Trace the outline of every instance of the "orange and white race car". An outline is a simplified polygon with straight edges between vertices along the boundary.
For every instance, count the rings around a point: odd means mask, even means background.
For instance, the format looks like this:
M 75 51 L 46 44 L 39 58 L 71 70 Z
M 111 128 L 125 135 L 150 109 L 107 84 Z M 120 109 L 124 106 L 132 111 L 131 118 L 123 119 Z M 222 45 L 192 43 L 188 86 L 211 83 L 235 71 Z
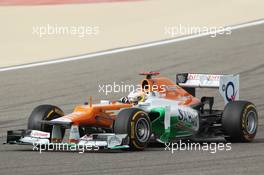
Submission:
M 258 115 L 255 105 L 250 102 L 239 100 L 239 75 L 217 75 L 185 73 L 177 74 L 175 82 L 165 77 L 155 76 L 159 74 L 158 72 L 145 72 L 140 74 L 147 76 L 141 82 L 141 90 L 131 92 L 128 96 L 116 101 L 108 101 L 104 100 L 97 104 L 92 104 L 91 98 L 89 104 L 77 105 L 72 113 L 66 114 L 58 107 L 51 105 L 41 105 L 35 108 L 28 119 L 28 128 L 21 130 L 13 130 L 7 132 L 7 143 L 14 144 L 28 144 L 47 145 L 53 143 L 63 143 L 71 145 L 85 146 L 89 145 L 94 147 L 110 149 L 122 149 L 143 150 L 148 144 L 152 138 L 159 142 L 165 143 L 184 138 L 184 139 L 207 138 L 222 136 L 228 141 L 251 142 L 254 138 L 256 134 L 258 125 Z M 224 99 L 225 107 L 222 111 L 213 108 L 214 101 L 214 97 L 210 97 L 204 96 L 200 99 L 195 96 L 195 88 L 216 88 Z

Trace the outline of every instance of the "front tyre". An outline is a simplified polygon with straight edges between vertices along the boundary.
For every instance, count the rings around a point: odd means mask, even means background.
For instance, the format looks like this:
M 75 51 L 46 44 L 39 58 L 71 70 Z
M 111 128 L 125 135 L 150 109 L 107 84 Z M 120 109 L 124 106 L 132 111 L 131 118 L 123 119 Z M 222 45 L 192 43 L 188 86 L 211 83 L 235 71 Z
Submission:
M 58 118 L 64 115 L 63 111 L 59 108 L 55 106 L 51 105 L 39 105 L 41 106 L 37 106 L 32 112 L 28 120 L 28 129 L 35 130 L 37 130 L 47 132 L 52 132 L 52 125 L 48 125 L 41 122 L 41 121 L 46 120 L 48 121 L 51 120 Z
M 224 129 L 228 135 L 228 137 L 224 138 L 228 141 L 235 142 L 249 142 L 253 141 L 257 132 L 258 124 L 258 116 L 256 108 L 254 104 L 250 102 L 246 101 L 235 101 L 233 102 L 229 102 L 226 106 L 223 113 L 222 123 Z
M 144 150 L 144 148 L 148 145 L 151 135 L 151 122 L 149 118 L 147 113 L 146 113 L 140 109 L 136 108 L 128 108 L 120 111 L 115 121 L 114 126 L 114 132 L 117 134 L 127 134 L 129 137 L 129 145 L 132 151 L 133 150 Z

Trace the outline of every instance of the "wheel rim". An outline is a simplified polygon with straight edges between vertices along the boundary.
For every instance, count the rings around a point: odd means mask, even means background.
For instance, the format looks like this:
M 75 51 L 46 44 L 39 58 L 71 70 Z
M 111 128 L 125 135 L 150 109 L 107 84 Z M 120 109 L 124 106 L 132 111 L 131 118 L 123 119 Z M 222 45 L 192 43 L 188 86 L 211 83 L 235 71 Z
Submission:
M 141 142 L 146 142 L 149 138 L 150 133 L 150 129 L 149 122 L 148 123 L 147 119 L 144 118 L 140 118 L 136 123 L 135 128 L 136 126 L 136 133 L 137 139 Z
M 257 126 L 257 115 L 255 111 L 250 111 L 247 115 L 247 126 L 246 128 L 248 133 L 250 134 L 254 134 L 256 130 Z

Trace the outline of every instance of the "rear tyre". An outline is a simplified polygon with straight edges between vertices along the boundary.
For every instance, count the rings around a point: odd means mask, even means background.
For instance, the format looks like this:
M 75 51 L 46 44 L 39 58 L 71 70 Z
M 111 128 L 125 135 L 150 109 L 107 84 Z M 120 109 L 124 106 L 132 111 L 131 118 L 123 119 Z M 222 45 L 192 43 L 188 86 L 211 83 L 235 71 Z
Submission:
M 28 120 L 28 129 L 34 130 L 38 130 L 52 133 L 52 125 L 48 125 L 41 122 L 43 120 L 47 120 L 47 121 L 55 119 L 60 117 L 64 115 L 63 111 L 59 108 L 55 106 L 51 105 L 40 105 L 33 110 Z M 62 132 L 62 135 L 64 135 L 64 129 Z
M 226 106 L 223 113 L 222 121 L 223 127 L 225 131 L 229 136 L 225 138 L 227 141 L 236 142 L 249 142 L 253 141 L 257 132 L 258 122 L 258 116 L 257 111 L 255 105 L 250 102 L 246 101 L 236 101 L 232 102 L 229 102 Z
M 144 148 L 148 145 L 151 135 L 151 122 L 149 118 L 147 113 L 146 113 L 140 109 L 136 108 L 128 108 L 119 112 L 114 124 L 114 132 L 117 134 L 128 134 L 129 138 L 129 142 L 130 150 L 144 150 Z

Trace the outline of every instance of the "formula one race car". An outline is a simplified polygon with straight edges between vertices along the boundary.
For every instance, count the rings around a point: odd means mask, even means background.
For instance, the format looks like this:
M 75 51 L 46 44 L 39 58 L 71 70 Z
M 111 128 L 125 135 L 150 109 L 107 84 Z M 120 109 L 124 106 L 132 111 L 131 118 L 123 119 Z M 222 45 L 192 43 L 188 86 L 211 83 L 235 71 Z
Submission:
M 22 130 L 7 131 L 7 143 L 14 144 L 35 144 L 44 145 L 52 143 L 65 143 L 85 146 L 89 145 L 107 149 L 119 149 L 142 150 L 147 146 L 152 138 L 159 142 L 167 143 L 175 140 L 184 139 L 209 138 L 223 136 L 227 141 L 236 142 L 252 142 L 257 132 L 258 122 L 258 116 L 255 105 L 250 102 L 239 100 L 239 75 L 216 75 L 202 74 L 182 73 L 176 75 L 176 83 L 165 77 L 152 77 L 160 72 L 145 72 L 140 74 L 147 77 L 141 81 L 140 90 L 134 90 L 128 96 L 116 101 L 108 101 L 104 100 L 97 104 L 92 104 L 91 98 L 89 104 L 76 106 L 73 112 L 69 114 L 64 114 L 60 108 L 50 105 L 41 105 L 35 108 L 28 119 L 28 129 Z M 225 105 L 224 110 L 217 110 L 213 108 L 214 98 L 205 96 L 199 99 L 195 96 L 195 88 L 217 88 L 224 99 Z

